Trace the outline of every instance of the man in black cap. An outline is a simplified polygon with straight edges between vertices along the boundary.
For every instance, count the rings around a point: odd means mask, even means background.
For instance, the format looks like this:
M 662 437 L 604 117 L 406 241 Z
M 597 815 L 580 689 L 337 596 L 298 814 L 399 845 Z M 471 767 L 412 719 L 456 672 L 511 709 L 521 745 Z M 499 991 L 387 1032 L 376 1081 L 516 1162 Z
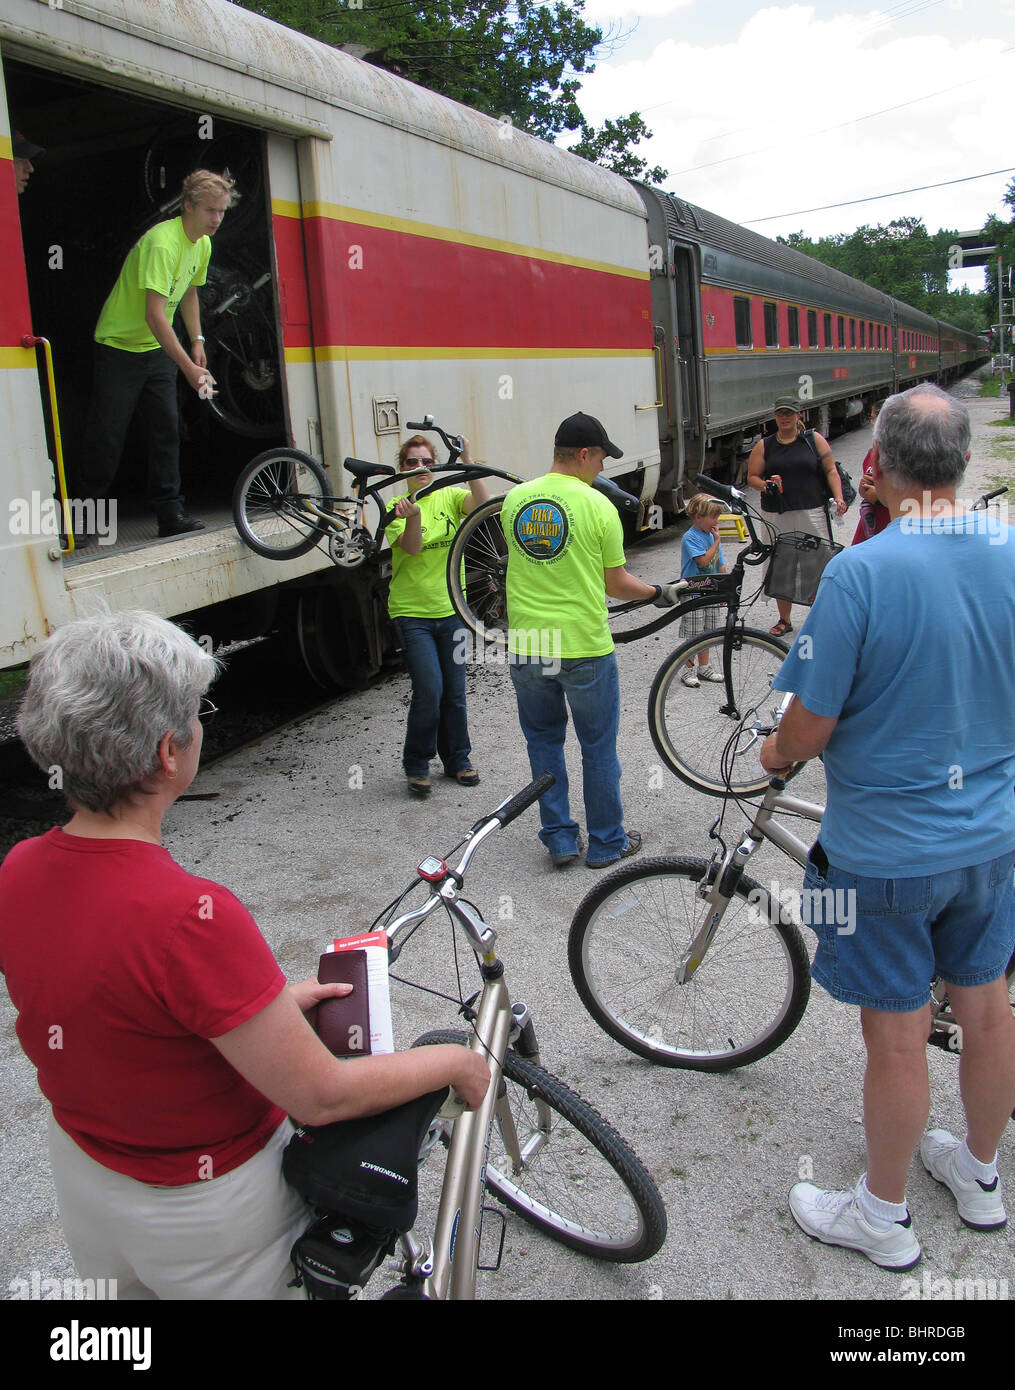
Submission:
M 583 850 L 579 829 L 570 814 L 564 749 L 568 706 L 582 750 L 583 787 L 588 835 L 587 867 L 602 868 L 640 850 L 641 834 L 624 830 L 616 740 L 619 727 L 619 678 L 604 596 L 628 600 L 654 600 L 660 607 L 676 603 L 675 588 L 649 585 L 626 571 L 620 518 L 612 503 L 591 485 L 608 457 L 623 457 L 596 418 L 580 412 L 563 421 L 555 436 L 553 465 L 549 473 L 510 490 L 500 512 L 508 550 L 507 592 L 512 679 L 533 775 L 552 772 L 556 784 L 540 799 L 541 839 L 558 869 L 576 862 Z
M 13 161 L 17 192 L 19 196 L 25 191 L 30 177 L 34 170 L 33 162 L 45 154 L 45 150 L 28 139 L 19 131 L 15 131 L 13 141 Z

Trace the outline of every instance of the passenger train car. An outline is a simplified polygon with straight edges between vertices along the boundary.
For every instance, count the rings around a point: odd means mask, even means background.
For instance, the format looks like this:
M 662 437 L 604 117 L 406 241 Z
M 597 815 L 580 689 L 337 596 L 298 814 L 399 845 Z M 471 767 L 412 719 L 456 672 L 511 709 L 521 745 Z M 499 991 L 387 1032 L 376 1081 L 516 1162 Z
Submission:
M 735 478 L 778 393 L 797 390 L 819 428 L 847 422 L 897 386 L 928 377 L 948 381 L 985 358 L 983 342 L 682 200 L 634 183 L 222 0 L 171 6 L 159 0 L 8 0 L 0 17 L 0 49 L 8 123 L 0 115 L 0 159 L 10 161 L 15 128 L 47 150 L 22 197 L 0 169 L 0 221 L 8 285 L 0 306 L 0 411 L 7 445 L 0 471 L 0 505 L 9 522 L 1 553 L 0 665 L 23 663 L 52 628 L 102 602 L 155 609 L 221 641 L 280 628 L 322 685 L 376 671 L 384 656 L 384 574 L 376 569 L 338 570 L 318 551 L 283 566 L 245 550 L 230 523 L 228 501 L 239 469 L 262 448 L 289 442 L 325 461 L 337 496 L 348 492 L 344 456 L 391 462 L 410 420 L 429 412 L 470 437 L 476 457 L 529 476 L 547 467 L 555 424 L 578 408 L 600 416 L 625 453 L 610 471 L 648 507 L 678 513 L 700 468 Z M 208 530 L 160 542 L 142 504 L 138 448 L 129 442 L 116 484 L 117 529 L 76 555 L 61 549 L 53 500 L 61 492 L 61 455 L 72 478 L 87 409 L 93 324 L 129 247 L 153 222 L 176 213 L 179 182 L 193 167 L 230 168 L 242 196 L 215 239 L 201 317 L 220 394 L 213 409 L 181 390 L 184 490 Z

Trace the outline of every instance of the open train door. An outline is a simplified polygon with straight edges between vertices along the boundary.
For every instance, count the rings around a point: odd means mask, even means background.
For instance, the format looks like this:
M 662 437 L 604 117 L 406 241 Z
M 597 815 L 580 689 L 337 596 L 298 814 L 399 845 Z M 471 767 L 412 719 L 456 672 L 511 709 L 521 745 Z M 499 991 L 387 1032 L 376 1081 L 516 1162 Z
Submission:
M 692 486 L 703 465 L 704 451 L 704 432 L 701 427 L 702 411 L 700 368 L 702 355 L 700 330 L 701 314 L 698 289 L 699 277 L 694 247 L 673 242 L 671 248 L 674 324 L 674 350 L 679 393 L 679 427 L 682 462 L 679 479 L 686 500 L 688 484 Z

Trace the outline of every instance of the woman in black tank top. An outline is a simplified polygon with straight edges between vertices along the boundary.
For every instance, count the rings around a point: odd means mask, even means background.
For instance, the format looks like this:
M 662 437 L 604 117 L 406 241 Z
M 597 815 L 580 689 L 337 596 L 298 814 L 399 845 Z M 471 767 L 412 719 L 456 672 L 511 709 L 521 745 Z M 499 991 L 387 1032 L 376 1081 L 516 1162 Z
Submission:
M 826 506 L 829 491 L 834 496 L 838 516 L 846 510 L 833 455 L 826 440 L 816 432 L 812 433 L 814 450 L 803 436 L 802 416 L 794 397 L 781 397 L 775 401 L 776 434 L 765 437 L 755 445 L 748 462 L 747 484 L 763 494 L 773 478 L 781 482 L 781 511 L 769 516 L 778 531 L 803 531 L 831 539 L 831 532 Z M 790 602 L 778 598 L 779 621 L 771 629 L 772 635 L 782 636 L 793 631 Z

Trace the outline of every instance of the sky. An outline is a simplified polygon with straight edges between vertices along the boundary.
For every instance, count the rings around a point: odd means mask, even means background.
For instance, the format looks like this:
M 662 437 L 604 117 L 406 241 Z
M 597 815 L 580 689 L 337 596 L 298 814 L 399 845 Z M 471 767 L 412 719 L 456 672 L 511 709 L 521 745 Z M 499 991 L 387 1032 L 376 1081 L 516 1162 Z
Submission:
M 769 237 L 801 231 L 813 239 L 910 215 L 922 219 L 931 233 L 941 228 L 974 231 L 991 214 L 1012 218 L 1001 198 L 1015 174 L 1015 0 L 887 0 L 879 8 L 837 0 L 761 5 L 755 0 L 585 0 L 583 15 L 606 35 L 593 75 L 583 76 L 579 103 L 592 126 L 637 109 L 654 135 L 637 153 L 669 170 L 663 188 Z M 982 288 L 981 269 L 952 275 L 952 287 Z M 842 207 L 827 207 L 879 194 L 891 196 Z M 946 181 L 951 186 L 905 192 Z M 970 176 L 1011 169 L 973 180 Z

